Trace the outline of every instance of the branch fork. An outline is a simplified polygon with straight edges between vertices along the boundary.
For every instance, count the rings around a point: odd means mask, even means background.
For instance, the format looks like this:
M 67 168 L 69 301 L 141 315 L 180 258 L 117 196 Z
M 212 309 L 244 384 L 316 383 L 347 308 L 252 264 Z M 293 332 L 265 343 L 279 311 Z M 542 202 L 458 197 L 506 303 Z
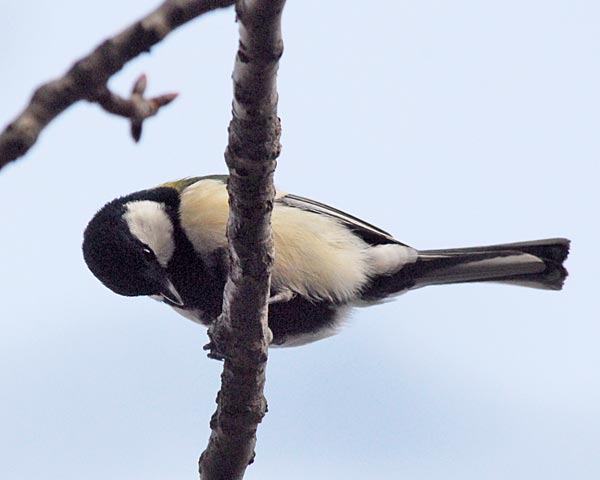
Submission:
M 147 85 L 147 77 L 143 73 L 134 83 L 130 97 L 126 99 L 110 91 L 106 85 L 102 86 L 95 92 L 88 96 L 87 100 L 97 103 L 106 111 L 113 114 L 124 117 L 129 119 L 131 127 L 131 134 L 135 142 L 139 141 L 141 137 L 143 124 L 144 120 L 157 114 L 161 107 L 165 106 L 172 102 L 178 95 L 177 93 L 169 93 L 146 99 L 144 95 Z

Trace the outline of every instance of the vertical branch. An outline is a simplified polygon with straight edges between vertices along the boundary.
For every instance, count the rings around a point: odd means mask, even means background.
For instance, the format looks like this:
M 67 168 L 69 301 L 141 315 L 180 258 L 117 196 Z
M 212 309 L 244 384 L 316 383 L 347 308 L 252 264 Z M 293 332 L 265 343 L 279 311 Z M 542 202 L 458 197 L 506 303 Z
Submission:
M 211 355 L 224 359 L 221 389 L 217 397 L 217 409 L 211 420 L 211 434 L 207 448 L 200 457 L 199 469 L 202 480 L 229 479 L 241 479 L 247 466 L 253 461 L 257 427 L 266 412 L 266 401 L 263 394 L 268 346 L 271 340 L 267 320 L 271 268 L 273 263 L 273 247 L 270 221 L 274 195 L 273 176 L 280 149 L 280 124 L 277 115 L 276 73 L 283 48 L 281 33 L 281 15 L 285 0 L 239 0 L 235 6 L 239 23 L 240 42 L 233 73 L 234 93 L 232 118 L 229 128 L 229 140 L 225 155 L 230 172 L 229 184 L 230 212 L 228 227 L 230 269 L 224 297 L 223 313 L 209 332 Z

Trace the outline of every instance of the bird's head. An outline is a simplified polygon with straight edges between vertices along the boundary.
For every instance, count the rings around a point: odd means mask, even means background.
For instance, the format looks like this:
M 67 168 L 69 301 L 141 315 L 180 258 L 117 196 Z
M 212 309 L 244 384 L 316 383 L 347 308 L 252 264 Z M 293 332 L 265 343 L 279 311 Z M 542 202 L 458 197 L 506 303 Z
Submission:
M 174 223 L 170 209 L 172 205 L 168 202 L 176 192 L 172 189 L 156 189 L 134 194 L 114 200 L 103 207 L 92 219 L 84 232 L 83 251 L 84 258 L 90 270 L 105 286 L 118 294 L 128 296 L 157 296 L 173 306 L 183 306 L 183 301 L 169 277 L 167 267 L 175 252 Z

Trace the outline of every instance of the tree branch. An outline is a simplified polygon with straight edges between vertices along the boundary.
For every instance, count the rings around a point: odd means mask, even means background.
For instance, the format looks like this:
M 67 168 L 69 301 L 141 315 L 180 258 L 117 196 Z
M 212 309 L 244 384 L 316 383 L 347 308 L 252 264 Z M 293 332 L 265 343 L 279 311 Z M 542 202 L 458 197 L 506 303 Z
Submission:
M 274 195 L 273 176 L 277 158 L 280 152 L 280 124 L 277 112 L 276 74 L 283 47 L 281 32 L 281 16 L 285 0 L 241 0 L 235 5 L 239 23 L 240 41 L 233 74 L 234 87 L 233 116 L 229 128 L 229 142 L 225 154 L 230 173 L 228 188 L 230 201 L 230 214 L 227 229 L 230 265 L 229 278 L 225 288 L 223 313 L 209 331 L 211 355 L 224 358 L 221 390 L 217 397 L 217 409 L 211 420 L 211 434 L 207 448 L 200 457 L 199 465 L 200 475 L 203 480 L 241 479 L 247 466 L 253 461 L 257 427 L 266 412 L 266 401 L 263 395 L 268 347 L 271 337 L 267 322 L 267 302 L 270 292 L 270 275 L 273 262 L 273 247 L 270 221 Z
M 160 108 L 170 103 L 177 97 L 176 93 L 165 94 L 148 99 L 143 96 L 147 85 L 147 77 L 143 74 L 138 78 L 134 84 L 130 98 L 126 99 L 110 91 L 106 86 L 99 89 L 94 95 L 93 100 L 97 103 L 106 111 L 129 119 L 131 124 L 131 135 L 137 143 L 141 137 L 143 122 L 146 119 L 157 114 Z
M 118 34 L 106 40 L 88 55 L 79 60 L 61 77 L 37 88 L 25 110 L 3 130 L 0 136 L 0 169 L 9 163 L 24 155 L 35 143 L 42 130 L 57 116 L 70 106 L 80 100 L 87 100 L 101 103 L 102 98 L 107 98 L 107 83 L 111 76 L 117 72 L 129 61 L 144 52 L 149 52 L 151 48 L 175 29 L 189 21 L 209 11 L 232 5 L 235 0 L 166 0 L 159 7 Z M 102 105 L 106 108 L 106 102 Z

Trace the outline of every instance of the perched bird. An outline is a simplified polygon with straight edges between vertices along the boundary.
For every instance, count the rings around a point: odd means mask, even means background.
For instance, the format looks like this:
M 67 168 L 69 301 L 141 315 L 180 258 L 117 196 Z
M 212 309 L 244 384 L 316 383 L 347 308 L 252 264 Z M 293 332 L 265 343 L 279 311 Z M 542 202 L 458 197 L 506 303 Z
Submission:
M 315 201 L 278 191 L 273 207 L 272 220 L 275 255 L 269 304 L 269 327 L 273 336 L 272 345 L 294 346 L 310 342 L 332 335 L 350 307 L 376 304 L 408 290 L 431 285 L 470 282 L 498 282 L 551 290 L 560 290 L 568 273 L 562 265 L 569 252 L 569 240 L 559 238 L 481 247 L 419 251 L 398 241 L 385 231 L 336 209 Z M 150 296 L 167 304 L 186 317 L 205 325 L 212 323 L 221 312 L 228 260 L 225 230 L 228 216 L 227 176 L 217 175 L 180 180 L 118 198 L 104 206 L 91 220 L 84 233 L 83 254 L 88 267 L 103 284 L 118 294 L 129 296 Z

